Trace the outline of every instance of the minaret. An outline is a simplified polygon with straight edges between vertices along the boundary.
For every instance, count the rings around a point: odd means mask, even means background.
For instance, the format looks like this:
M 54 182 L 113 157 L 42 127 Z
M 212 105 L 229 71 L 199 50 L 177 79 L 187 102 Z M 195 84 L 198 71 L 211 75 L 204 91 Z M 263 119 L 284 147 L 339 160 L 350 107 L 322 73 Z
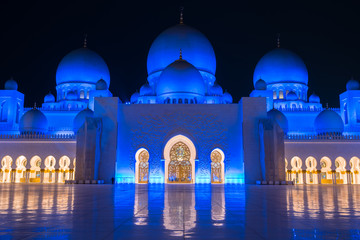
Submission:
M 183 21 L 183 13 L 184 7 L 180 7 L 180 24 L 184 24 Z
M 85 34 L 84 38 L 83 47 L 86 48 L 87 48 L 87 34 Z

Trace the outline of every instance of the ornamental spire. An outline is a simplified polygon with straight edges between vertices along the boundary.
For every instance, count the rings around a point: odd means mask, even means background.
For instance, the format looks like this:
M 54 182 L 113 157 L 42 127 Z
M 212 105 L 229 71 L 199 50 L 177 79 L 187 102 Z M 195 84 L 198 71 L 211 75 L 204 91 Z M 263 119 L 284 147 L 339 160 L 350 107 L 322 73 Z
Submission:
M 182 60 L 182 49 L 180 49 L 179 60 Z
M 277 36 L 277 48 L 280 48 L 280 33 L 278 33 Z
M 183 24 L 183 13 L 184 7 L 180 7 L 180 24 Z
M 86 48 L 87 48 L 87 34 L 85 33 L 83 47 Z

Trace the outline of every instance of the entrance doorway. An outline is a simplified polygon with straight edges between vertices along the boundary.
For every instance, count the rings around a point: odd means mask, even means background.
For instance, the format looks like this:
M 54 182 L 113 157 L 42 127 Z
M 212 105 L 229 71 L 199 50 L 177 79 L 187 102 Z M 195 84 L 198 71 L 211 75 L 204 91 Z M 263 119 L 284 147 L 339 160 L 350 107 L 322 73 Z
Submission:
M 186 137 L 182 135 L 177 135 L 169 140 L 165 147 L 164 151 L 165 165 L 165 183 L 195 183 L 195 160 L 196 152 L 195 147 L 191 140 Z

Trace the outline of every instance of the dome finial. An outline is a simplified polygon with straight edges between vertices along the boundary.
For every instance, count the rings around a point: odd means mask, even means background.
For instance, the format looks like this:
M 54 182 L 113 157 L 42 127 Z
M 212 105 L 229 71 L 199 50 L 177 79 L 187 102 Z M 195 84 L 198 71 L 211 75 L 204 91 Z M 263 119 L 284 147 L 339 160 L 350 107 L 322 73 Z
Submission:
M 37 108 L 36 103 L 35 101 L 34 103 L 34 109 L 36 109 Z
M 86 48 L 87 48 L 87 34 L 85 33 L 83 47 Z
M 179 60 L 182 60 L 182 49 L 180 49 Z
M 180 7 L 180 24 L 183 24 L 183 13 L 184 7 Z
M 278 33 L 277 36 L 277 48 L 280 48 L 280 33 Z
M 329 109 L 328 103 L 326 103 L 326 109 Z

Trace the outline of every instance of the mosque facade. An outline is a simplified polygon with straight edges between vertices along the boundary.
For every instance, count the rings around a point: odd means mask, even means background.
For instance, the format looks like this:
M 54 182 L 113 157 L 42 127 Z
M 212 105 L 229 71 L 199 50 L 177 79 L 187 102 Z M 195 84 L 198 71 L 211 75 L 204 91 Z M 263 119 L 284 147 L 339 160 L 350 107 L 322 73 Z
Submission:
M 223 90 L 216 78 L 216 57 L 210 41 L 199 31 L 181 22 L 178 24 L 163 31 L 153 42 L 148 53 L 147 66 L 148 77 L 146 83 L 140 87 L 140 91 L 133 94 L 129 102 L 123 102 L 109 91 L 110 81 L 110 72 L 104 59 L 97 53 L 88 48 L 86 42 L 82 48 L 72 51 L 60 61 L 56 74 L 56 96 L 50 93 L 45 96 L 43 105 L 28 108 L 24 107 L 24 94 L 18 91 L 17 81 L 11 79 L 5 82 L 4 90 L 0 90 L 0 150 L 1 156 L 0 183 L 63 183 L 67 182 L 92 183 L 102 180 L 106 182 L 146 184 L 150 183 L 183 184 L 205 183 L 220 184 L 254 184 L 259 181 L 268 184 L 278 184 L 292 182 L 296 184 L 360 184 L 360 84 L 355 80 L 348 81 L 345 92 L 339 95 L 339 108 L 324 107 L 316 93 L 309 95 L 307 66 L 298 55 L 279 46 L 264 55 L 255 66 L 253 77 L 254 90 L 235 104 L 230 93 Z

